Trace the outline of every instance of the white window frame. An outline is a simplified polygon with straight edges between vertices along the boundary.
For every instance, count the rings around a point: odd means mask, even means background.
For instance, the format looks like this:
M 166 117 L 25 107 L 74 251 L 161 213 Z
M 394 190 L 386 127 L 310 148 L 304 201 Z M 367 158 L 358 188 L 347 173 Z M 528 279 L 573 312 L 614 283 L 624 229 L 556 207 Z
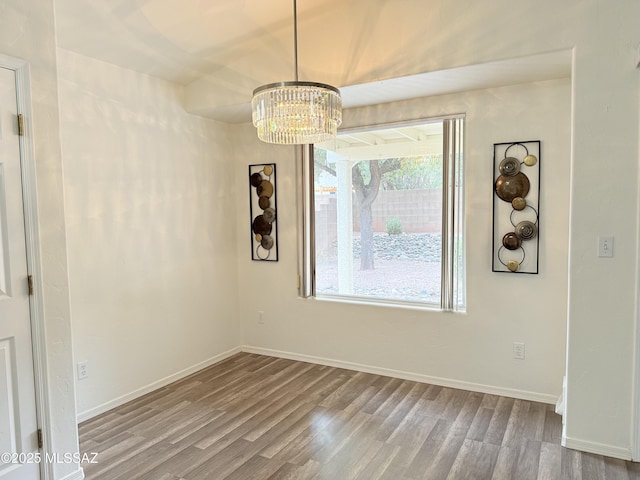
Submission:
M 314 152 L 314 145 L 303 145 L 298 152 L 298 172 L 300 199 L 299 220 L 299 295 L 304 298 L 320 298 L 324 300 L 383 305 L 401 306 L 449 312 L 464 312 L 466 308 L 465 252 L 464 179 L 463 142 L 464 114 L 377 125 L 371 125 L 350 129 L 341 130 L 339 133 L 405 126 L 437 121 L 443 121 L 443 166 L 441 296 L 440 305 L 407 301 L 338 295 L 316 295 L 315 272 L 316 268 L 315 257 Z

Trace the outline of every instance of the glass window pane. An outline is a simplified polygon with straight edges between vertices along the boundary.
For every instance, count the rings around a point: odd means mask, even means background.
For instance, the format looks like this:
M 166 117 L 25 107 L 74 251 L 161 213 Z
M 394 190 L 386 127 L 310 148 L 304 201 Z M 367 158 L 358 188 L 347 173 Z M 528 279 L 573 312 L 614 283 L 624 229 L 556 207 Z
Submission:
M 429 123 L 341 134 L 337 140 L 316 146 L 314 152 L 315 233 L 316 261 L 316 295 L 341 295 L 395 301 L 440 304 L 441 291 L 443 136 L 442 121 Z

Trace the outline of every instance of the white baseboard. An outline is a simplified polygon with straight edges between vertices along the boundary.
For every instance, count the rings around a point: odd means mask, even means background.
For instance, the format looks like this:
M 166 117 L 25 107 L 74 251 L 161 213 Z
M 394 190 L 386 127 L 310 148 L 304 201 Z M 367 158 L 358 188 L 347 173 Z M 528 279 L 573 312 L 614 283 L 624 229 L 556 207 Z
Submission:
M 197 364 L 182 370 L 173 374 L 136 390 L 78 414 L 77 419 L 78 424 L 85 421 L 153 391 L 163 387 L 188 376 L 234 355 L 242 351 L 240 347 L 235 348 L 217 355 Z
M 506 388 L 436 377 L 411 372 L 407 372 L 355 363 L 275 350 L 249 346 L 242 346 L 241 350 L 245 352 L 306 362 L 374 374 L 446 387 L 496 395 L 525 400 L 550 404 L 554 405 L 558 399 L 556 396 L 534 392 Z
M 597 443 L 569 437 L 564 437 L 562 443 L 564 447 L 575 450 L 616 458 L 629 461 L 632 459 L 631 449 L 629 448 L 620 447 Z
M 83 480 L 85 477 L 84 472 L 82 468 L 79 468 L 79 469 L 59 479 L 60 480 Z
M 176 381 L 241 352 L 251 353 L 323 365 L 402 379 L 441 386 L 538 402 L 554 405 L 558 398 L 554 396 L 540 393 L 500 387 L 431 376 L 412 372 L 408 372 L 344 361 L 296 353 L 250 346 L 245 345 L 234 348 L 153 383 L 79 414 L 78 423 L 82 422 Z M 630 448 L 618 447 L 563 436 L 563 446 L 572 449 L 631 461 L 632 453 Z M 59 480 L 84 480 L 83 470 L 79 469 Z

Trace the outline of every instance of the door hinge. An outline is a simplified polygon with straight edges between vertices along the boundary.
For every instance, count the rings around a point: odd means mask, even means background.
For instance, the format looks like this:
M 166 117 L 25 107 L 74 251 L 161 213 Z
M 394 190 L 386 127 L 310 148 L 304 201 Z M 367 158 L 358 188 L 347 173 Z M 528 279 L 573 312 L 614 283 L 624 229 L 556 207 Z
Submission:
M 24 123 L 24 119 L 23 114 L 19 114 L 17 115 L 18 125 L 18 135 L 20 136 L 24 136 L 25 132 Z
M 33 279 L 32 275 L 28 275 L 27 279 L 28 281 L 28 292 L 29 296 L 32 296 L 34 292 Z
M 43 436 L 42 429 L 38 429 L 37 432 L 37 436 L 38 448 L 41 449 L 43 448 Z

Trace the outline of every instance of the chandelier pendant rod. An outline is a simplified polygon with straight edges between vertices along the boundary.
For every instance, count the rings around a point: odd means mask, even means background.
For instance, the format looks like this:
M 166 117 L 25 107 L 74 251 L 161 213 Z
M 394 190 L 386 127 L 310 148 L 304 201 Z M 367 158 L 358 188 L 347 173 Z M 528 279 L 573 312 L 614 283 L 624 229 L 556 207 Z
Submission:
M 296 83 L 299 81 L 298 62 L 298 43 L 297 20 L 297 1 L 293 0 L 293 7 L 294 29 L 294 58 L 295 78 Z

